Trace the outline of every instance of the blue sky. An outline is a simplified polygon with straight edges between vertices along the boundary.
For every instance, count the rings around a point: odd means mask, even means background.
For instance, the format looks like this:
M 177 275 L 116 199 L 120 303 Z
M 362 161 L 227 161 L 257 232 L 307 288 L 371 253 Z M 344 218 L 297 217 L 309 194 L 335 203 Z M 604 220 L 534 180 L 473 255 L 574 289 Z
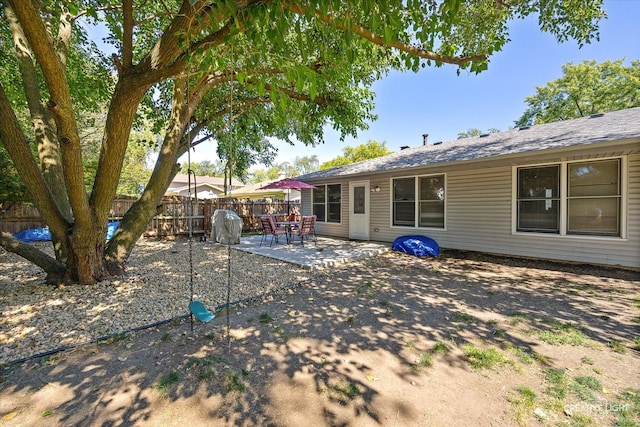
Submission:
M 574 40 L 558 45 L 553 36 L 539 31 L 535 17 L 513 22 L 510 41 L 502 51 L 492 57 L 488 70 L 478 75 L 462 73 L 458 77 L 455 67 L 426 68 L 417 73 L 393 73 L 374 84 L 377 120 L 371 124 L 369 129 L 360 133 L 357 139 L 350 138 L 342 142 L 337 134 L 330 129 L 325 132 L 325 144 L 314 147 L 305 147 L 302 143 L 293 147 L 280 141 L 276 162 L 293 161 L 296 156 L 315 155 L 323 162 L 340 155 L 344 146 L 354 146 L 373 140 L 384 142 L 391 151 L 398 151 L 402 145 L 414 146 L 422 144 L 422 133 L 428 133 L 430 142 L 456 139 L 458 133 L 476 127 L 486 132 L 489 128 L 508 129 L 526 108 L 525 97 L 533 95 L 536 88 L 562 76 L 562 65 L 570 61 L 574 63 L 595 59 L 599 62 L 626 58 L 626 62 L 640 58 L 640 0 L 607 0 L 604 4 L 609 17 L 600 24 L 600 40 L 579 48 Z M 204 147 L 198 146 L 191 156 L 192 161 L 217 160 L 213 144 Z

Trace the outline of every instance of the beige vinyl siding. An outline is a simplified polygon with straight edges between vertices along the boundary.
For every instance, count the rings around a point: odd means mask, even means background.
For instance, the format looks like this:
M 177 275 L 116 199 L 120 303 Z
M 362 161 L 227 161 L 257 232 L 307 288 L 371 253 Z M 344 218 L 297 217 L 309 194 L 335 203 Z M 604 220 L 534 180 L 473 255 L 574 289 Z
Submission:
M 372 194 L 371 201 L 371 239 L 390 242 L 399 236 L 415 234 L 425 235 L 436 240 L 440 246 L 455 249 L 486 251 L 487 236 L 494 238 L 501 235 L 501 239 L 508 239 L 510 235 L 510 220 L 511 168 L 506 167 L 498 169 L 489 169 L 449 172 L 445 170 L 415 171 L 415 176 L 445 173 L 445 229 L 392 226 L 391 186 L 392 178 L 413 175 L 403 174 L 391 174 L 371 180 L 371 186 L 381 185 L 381 192 Z M 486 218 L 493 218 L 490 224 Z M 380 230 L 375 233 L 375 227 Z
M 344 238 L 348 238 L 349 232 L 349 217 L 348 213 L 349 201 L 349 180 L 342 179 L 338 180 L 333 180 L 321 183 L 315 182 L 308 182 L 313 185 L 324 185 L 341 184 L 341 223 L 316 222 L 315 231 L 317 235 L 326 235 Z M 301 190 L 302 215 L 312 215 L 312 190 Z
M 443 236 L 441 246 L 450 248 L 489 252 L 499 251 L 511 237 L 511 167 L 506 167 L 456 172 L 447 174 L 446 211 L 446 236 Z
M 505 248 L 497 253 L 504 253 L 517 255 L 597 264 L 620 265 L 631 267 L 640 267 L 640 156 L 633 155 L 628 157 L 627 178 L 627 195 L 626 199 L 627 207 L 623 217 L 623 223 L 626 217 L 626 238 L 570 235 L 564 236 L 552 234 L 526 233 L 514 233 L 512 239 L 505 243 Z
M 622 265 L 634 265 L 640 267 L 640 154 L 628 156 L 628 194 L 626 214 L 627 216 L 627 243 L 622 254 L 626 262 Z
M 308 189 L 302 189 L 301 192 L 301 215 L 312 215 L 312 190 Z
M 391 198 L 390 189 L 390 179 L 388 174 L 384 176 L 377 176 L 370 178 L 370 187 L 373 188 L 380 185 L 380 192 L 374 192 L 370 193 L 370 239 L 374 241 L 394 241 L 389 229 L 391 208 L 390 203 Z
M 597 264 L 620 265 L 640 268 L 640 155 L 634 154 L 627 157 L 626 178 L 626 213 L 626 238 L 591 236 L 566 236 L 538 233 L 512 232 L 513 165 L 508 165 L 485 168 L 463 169 L 459 167 L 422 169 L 414 170 L 410 173 L 399 171 L 384 174 L 353 176 L 353 180 L 369 180 L 371 189 L 379 184 L 381 192 L 370 192 L 370 239 L 376 241 L 391 242 L 398 236 L 416 234 L 425 235 L 435 239 L 442 248 L 478 251 L 491 253 Z M 436 174 L 445 173 L 445 229 L 434 229 L 392 226 L 391 188 L 392 178 Z M 349 224 L 348 202 L 349 192 L 349 178 L 344 178 L 339 181 L 342 185 L 342 224 L 318 224 L 318 234 L 348 238 Z M 310 209 L 310 193 L 303 192 L 303 212 L 307 213 Z M 337 183 L 335 179 L 326 183 Z M 311 182 L 316 185 L 325 182 Z

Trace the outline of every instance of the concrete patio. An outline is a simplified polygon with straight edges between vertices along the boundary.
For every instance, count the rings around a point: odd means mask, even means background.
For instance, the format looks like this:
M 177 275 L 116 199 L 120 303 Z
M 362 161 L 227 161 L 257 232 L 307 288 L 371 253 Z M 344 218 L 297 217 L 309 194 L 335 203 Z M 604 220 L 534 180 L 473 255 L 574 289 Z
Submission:
M 240 240 L 240 244 L 232 247 L 243 251 L 268 257 L 291 263 L 304 268 L 312 269 L 329 267 L 341 263 L 354 261 L 377 255 L 389 251 L 392 244 L 388 243 L 365 241 L 354 241 L 343 239 L 324 237 L 318 237 L 316 242 L 306 240 L 303 247 L 298 239 L 290 244 L 286 244 L 286 240 L 283 235 L 278 243 L 274 240 L 270 247 L 271 237 L 268 236 L 260 247 L 262 236 L 255 236 L 243 236 Z

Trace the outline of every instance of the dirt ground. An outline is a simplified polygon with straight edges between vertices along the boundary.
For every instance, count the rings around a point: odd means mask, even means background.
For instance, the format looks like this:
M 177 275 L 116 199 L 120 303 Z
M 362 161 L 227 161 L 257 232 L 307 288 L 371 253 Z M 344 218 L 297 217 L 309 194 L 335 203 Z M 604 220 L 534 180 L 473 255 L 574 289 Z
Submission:
M 328 271 L 296 288 L 230 310 L 228 319 L 223 315 L 206 324 L 196 323 L 192 332 L 189 319 L 177 319 L 167 324 L 19 364 L 3 367 L 0 379 L 0 424 L 4 426 L 177 426 L 383 426 L 640 425 L 640 272 L 510 259 L 469 253 L 447 252 L 438 258 L 420 259 L 393 252 Z

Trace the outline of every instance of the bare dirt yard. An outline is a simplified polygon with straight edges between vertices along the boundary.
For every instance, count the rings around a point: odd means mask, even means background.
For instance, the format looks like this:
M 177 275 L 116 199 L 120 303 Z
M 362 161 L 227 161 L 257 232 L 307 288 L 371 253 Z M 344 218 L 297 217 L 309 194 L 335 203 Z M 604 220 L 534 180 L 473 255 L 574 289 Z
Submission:
M 16 364 L 5 364 L 0 374 L 0 424 L 4 426 L 175 426 L 426 426 L 605 425 L 636 426 L 640 424 L 640 272 L 516 259 L 449 251 L 437 258 L 420 259 L 393 252 L 313 274 L 294 288 L 276 291 L 257 300 L 232 307 L 227 321 L 225 314 L 207 324 L 195 323 L 193 332 L 186 317 L 148 329 L 114 336 L 106 340 Z

